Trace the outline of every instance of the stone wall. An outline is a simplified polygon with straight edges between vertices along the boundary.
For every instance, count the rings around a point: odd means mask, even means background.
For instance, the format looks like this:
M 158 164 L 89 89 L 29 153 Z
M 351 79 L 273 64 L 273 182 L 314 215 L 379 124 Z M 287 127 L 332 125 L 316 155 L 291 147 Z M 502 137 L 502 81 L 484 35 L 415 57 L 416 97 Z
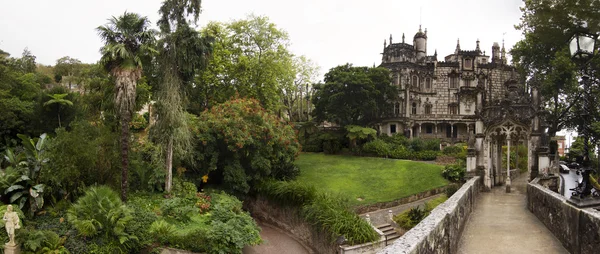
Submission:
M 291 206 L 283 206 L 275 204 L 262 197 L 253 199 L 248 199 L 244 201 L 244 208 L 249 211 L 253 218 L 260 220 L 275 226 L 291 234 L 292 236 L 313 253 L 336 253 L 337 246 L 332 238 L 325 232 L 316 228 L 305 221 L 303 217 L 299 213 L 299 209 Z
M 527 185 L 527 199 L 528 209 L 560 240 L 563 245 L 570 253 L 577 254 L 598 253 L 600 249 L 600 212 L 592 208 L 588 208 L 580 209 L 568 203 L 565 197 L 544 187 L 539 184 L 539 178 L 537 178 Z
M 445 254 L 456 253 L 461 235 L 467 220 L 475 206 L 476 199 L 480 191 L 481 185 L 480 177 L 476 176 L 467 181 L 456 193 L 445 202 L 435 208 L 430 215 L 396 241 L 391 245 L 377 253 L 395 254 L 406 253 L 423 254 L 436 253 Z

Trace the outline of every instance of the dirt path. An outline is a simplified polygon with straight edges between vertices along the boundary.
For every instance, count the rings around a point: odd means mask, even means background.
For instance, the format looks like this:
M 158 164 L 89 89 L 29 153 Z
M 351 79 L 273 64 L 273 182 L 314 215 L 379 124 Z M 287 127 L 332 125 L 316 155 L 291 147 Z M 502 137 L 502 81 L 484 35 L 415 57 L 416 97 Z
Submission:
M 293 238 L 288 235 L 284 232 L 270 225 L 259 222 L 256 223 L 262 228 L 260 235 L 263 240 L 262 244 L 255 246 L 245 246 L 242 252 L 246 254 L 307 254 L 311 253 L 306 248 Z
M 506 193 L 504 186 L 496 187 L 489 192 L 481 192 L 478 198 L 475 209 L 468 220 L 459 244 L 458 254 L 473 254 L 484 253 L 488 254 L 501 253 L 538 253 L 542 254 L 561 253 L 568 253 L 559 240 L 526 208 L 526 173 L 513 181 L 511 193 Z

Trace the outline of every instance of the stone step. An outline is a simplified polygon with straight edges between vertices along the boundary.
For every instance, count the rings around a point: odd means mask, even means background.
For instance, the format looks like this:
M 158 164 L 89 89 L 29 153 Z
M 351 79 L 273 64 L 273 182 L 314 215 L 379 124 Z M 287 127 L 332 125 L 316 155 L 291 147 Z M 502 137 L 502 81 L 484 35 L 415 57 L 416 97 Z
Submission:
M 400 234 L 399 236 L 396 232 L 396 234 L 388 236 L 387 237 L 388 244 L 391 244 L 391 242 L 399 238 L 400 238 Z
M 375 226 L 376 228 L 380 229 L 386 227 L 391 227 L 391 224 L 387 223 L 385 224 L 383 224 Z

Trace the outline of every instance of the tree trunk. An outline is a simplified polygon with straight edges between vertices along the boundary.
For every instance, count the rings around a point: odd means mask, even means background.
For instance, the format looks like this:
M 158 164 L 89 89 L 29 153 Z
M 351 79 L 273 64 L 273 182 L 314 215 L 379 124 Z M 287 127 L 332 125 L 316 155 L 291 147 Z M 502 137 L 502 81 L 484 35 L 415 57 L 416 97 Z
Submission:
M 58 118 L 59 128 L 63 127 L 61 126 L 60 111 L 60 104 L 58 107 Z
M 174 138 L 170 137 L 169 138 L 167 146 L 166 170 L 165 189 L 166 193 L 170 193 L 172 188 L 172 167 L 173 147 L 173 139 Z
M 129 124 L 131 116 L 131 113 L 126 113 L 122 115 L 121 124 L 121 157 L 122 169 L 121 198 L 123 202 L 127 202 L 128 175 L 128 165 L 129 165 L 128 161 L 129 139 Z

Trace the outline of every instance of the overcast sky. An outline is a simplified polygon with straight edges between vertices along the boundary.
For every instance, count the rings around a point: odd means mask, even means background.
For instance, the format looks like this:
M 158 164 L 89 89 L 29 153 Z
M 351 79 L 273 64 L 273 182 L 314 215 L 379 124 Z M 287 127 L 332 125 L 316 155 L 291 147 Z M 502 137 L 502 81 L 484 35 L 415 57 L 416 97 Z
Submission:
M 302 1 L 264 0 L 247 1 L 241 0 L 202 0 L 203 12 L 200 17 L 200 28 L 209 21 L 227 21 L 244 18 L 249 13 L 266 16 L 280 28 L 289 32 L 292 52 L 298 55 L 305 55 L 317 63 L 324 73 L 332 67 L 349 62 L 357 66 L 380 64 L 383 43 L 392 33 L 394 42 L 400 42 L 404 32 L 407 42 L 412 44 L 412 39 L 420 24 L 428 30 L 428 55 L 432 55 L 434 50 L 438 50 L 438 60 L 449 54 L 453 53 L 459 38 L 462 50 L 474 50 L 477 38 L 483 50 L 490 56 L 493 42 L 501 43 L 504 38 L 507 51 L 521 38 L 521 32 L 514 29 L 521 15 L 519 8 L 522 4 L 522 0 L 424 0 L 420 1 L 380 0 L 306 0 Z M 162 0 L 0 0 L 0 48 L 17 58 L 26 46 L 37 58 L 38 63 L 50 65 L 62 56 L 71 56 L 87 63 L 95 63 L 100 57 L 98 50 L 102 45 L 94 27 L 105 24 L 108 17 L 121 15 L 125 10 L 146 16 L 155 24 L 158 18 L 158 10 Z

